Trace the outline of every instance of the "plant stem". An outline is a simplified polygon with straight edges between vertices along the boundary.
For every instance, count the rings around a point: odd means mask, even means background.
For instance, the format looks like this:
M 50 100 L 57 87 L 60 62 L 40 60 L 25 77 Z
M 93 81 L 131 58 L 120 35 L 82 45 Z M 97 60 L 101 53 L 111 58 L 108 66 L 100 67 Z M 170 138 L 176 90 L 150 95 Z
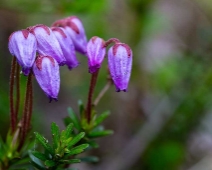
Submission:
M 112 84 L 112 83 L 113 82 L 109 81 L 107 83 L 101 91 L 97 97 L 94 101 L 93 106 L 96 106 L 99 102 L 100 100 L 104 95 Z
M 106 41 L 104 46 L 106 47 L 112 43 L 116 43 L 114 44 L 119 43 L 121 42 L 116 38 L 110 38 L 110 39 Z
M 17 63 L 16 65 L 16 98 L 15 113 L 14 114 L 15 118 L 16 122 L 15 120 L 15 126 L 17 124 L 18 116 L 19 109 L 20 103 L 20 67 Z
M 13 57 L 11 66 L 10 79 L 10 86 L 9 84 L 10 88 L 9 96 L 10 100 L 10 120 L 11 132 L 14 133 L 16 125 L 16 120 L 17 122 L 14 110 L 14 85 L 15 73 L 15 69 L 17 64 L 16 59 L 17 58 Z
M 87 106 L 86 113 L 87 122 L 90 123 L 91 119 L 92 109 L 92 99 L 95 87 L 96 84 L 99 71 L 98 69 L 96 72 L 92 74 L 90 84 L 88 96 Z
M 21 121 L 22 121 L 21 138 L 20 140 L 19 151 L 23 145 L 27 134 L 29 123 L 28 121 L 30 121 L 29 118 L 30 116 L 31 118 L 31 113 L 30 113 L 32 108 L 31 104 L 32 100 L 30 99 L 32 96 L 31 91 L 32 93 L 32 73 L 30 73 L 28 77 L 27 82 L 25 98 L 24 104 L 23 117 Z

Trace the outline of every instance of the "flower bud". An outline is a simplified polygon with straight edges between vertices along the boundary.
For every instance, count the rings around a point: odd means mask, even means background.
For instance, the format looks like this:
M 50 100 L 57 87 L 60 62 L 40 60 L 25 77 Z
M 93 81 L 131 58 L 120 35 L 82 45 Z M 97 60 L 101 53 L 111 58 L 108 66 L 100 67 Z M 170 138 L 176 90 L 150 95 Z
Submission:
M 124 91 L 126 92 L 128 87 L 128 83 L 130 78 L 132 66 L 132 52 L 130 48 L 127 44 L 121 43 L 117 43 L 109 49 L 108 54 L 108 64 L 111 77 L 116 87 L 118 93 L 120 91 Z
M 17 58 L 18 63 L 21 65 L 23 74 L 26 75 L 30 74 L 30 70 L 35 60 L 36 56 L 37 42 L 35 36 L 32 34 L 27 30 L 20 30 L 22 31 L 17 31 L 11 34 L 9 38 L 9 43 L 8 45 L 10 53 Z
M 87 55 L 88 59 L 89 71 L 91 74 L 97 71 L 101 66 L 101 64 L 105 56 L 106 52 L 105 41 L 101 38 L 95 36 L 91 38 L 87 45 Z
M 84 55 L 85 54 L 86 54 L 87 39 L 86 36 L 84 29 L 84 28 L 80 19 L 74 16 L 72 16 L 61 20 L 59 20 L 54 23 L 53 22 L 53 26 L 61 26 L 66 30 L 68 35 L 72 40 L 75 47 L 75 50 Z
M 44 25 L 37 25 L 30 28 L 29 27 L 30 32 L 32 32 L 35 36 L 37 40 L 38 45 L 37 50 L 39 54 L 46 56 L 50 56 L 54 58 L 58 63 L 58 64 L 62 66 L 63 65 L 66 63 L 66 60 L 64 56 L 63 57 L 63 53 L 59 43 L 57 40 L 57 39 L 53 33 L 52 32 L 50 28 Z
M 39 55 L 36 60 L 33 66 L 33 72 L 37 81 L 41 88 L 43 90 L 50 100 L 50 103 L 52 99 L 53 99 L 57 101 L 58 93 L 59 93 L 60 83 L 59 66 L 55 59 L 49 56 L 45 56 Z
M 76 57 L 75 50 L 73 43 L 70 37 L 68 36 L 67 35 L 65 30 L 61 27 L 51 27 L 52 31 L 57 39 L 60 45 L 64 56 L 66 60 L 66 64 L 70 70 L 73 68 L 77 67 L 79 64 L 79 63 Z

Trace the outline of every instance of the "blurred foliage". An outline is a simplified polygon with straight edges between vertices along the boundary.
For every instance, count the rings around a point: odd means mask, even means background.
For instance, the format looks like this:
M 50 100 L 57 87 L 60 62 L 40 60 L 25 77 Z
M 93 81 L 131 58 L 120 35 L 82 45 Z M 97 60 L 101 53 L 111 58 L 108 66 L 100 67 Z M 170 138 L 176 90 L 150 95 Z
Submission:
M 123 29 L 128 29 L 132 31 L 127 33 L 127 40 L 132 47 L 134 54 L 134 63 L 132 79 L 132 86 L 137 94 L 134 103 L 130 103 L 131 106 L 137 108 L 136 104 L 142 101 L 145 93 L 151 93 L 157 100 L 167 96 L 172 103 L 178 103 L 177 107 L 173 111 L 173 117 L 168 121 L 163 129 L 155 138 L 146 149 L 132 169 L 158 170 L 177 169 L 186 162 L 187 151 L 186 144 L 190 134 L 197 129 L 204 116 L 211 108 L 212 94 L 211 96 L 212 86 L 212 51 L 211 47 L 212 41 L 211 21 L 212 15 L 211 11 L 212 7 L 210 0 L 198 1 L 191 1 L 191 7 L 199 10 L 201 14 L 203 13 L 206 24 L 196 30 L 193 26 L 188 32 L 192 35 L 186 39 L 188 42 L 183 41 L 186 45 L 185 49 L 181 49 L 181 55 L 172 54 L 162 61 L 162 66 L 153 68 L 155 69 L 151 72 L 146 71 L 142 68 L 141 59 L 144 55 L 140 48 L 140 44 L 144 43 L 154 36 L 159 34 L 161 30 L 167 31 L 167 28 L 172 26 L 167 20 L 167 16 L 161 16 L 154 12 L 152 6 L 159 1 L 151 0 L 125 0 L 128 11 L 121 13 L 120 19 L 123 20 L 129 17 L 132 22 L 125 27 L 118 23 L 109 20 L 117 15 L 113 15 L 123 10 L 120 4 L 115 9 L 111 8 L 113 2 L 122 3 L 118 1 L 94 0 L 95 1 L 74 0 L 62 0 L 58 1 L 54 0 L 35 1 L 21 0 L 0 0 L 0 7 L 13 11 L 17 14 L 24 15 L 25 20 L 19 20 L 20 25 L 31 24 L 35 22 L 35 18 L 43 23 L 52 23 L 55 19 L 72 15 L 79 15 L 86 27 L 86 31 L 89 38 L 95 35 L 97 35 L 107 39 L 116 32 L 122 40 L 126 35 L 120 31 Z M 89 76 L 84 77 L 84 73 L 87 73 L 86 59 L 78 57 L 81 62 L 81 67 L 75 72 L 62 72 L 62 79 L 66 79 L 62 82 L 63 92 L 62 101 L 65 97 L 70 103 L 80 98 L 84 99 L 89 80 Z M 0 124 L 0 131 L 2 136 L 7 136 L 4 128 L 8 126 L 8 112 L 8 86 L 9 74 L 5 75 L 8 71 L 10 59 L 8 52 L 0 51 L 1 56 L 7 56 L 7 65 L 1 64 L 3 70 L 0 74 L 1 85 L 0 92 L 0 111 L 1 115 Z M 106 80 L 105 77 L 106 69 L 101 71 L 97 88 L 98 92 Z M 127 128 L 131 128 L 135 125 L 139 124 L 142 128 L 142 122 L 148 121 L 148 114 L 146 119 L 141 121 L 140 118 L 135 118 L 136 123 L 132 122 Z M 43 107 L 42 103 L 41 96 L 37 96 L 37 102 L 35 110 Z M 111 108 L 113 103 L 117 103 L 117 101 L 109 100 L 106 95 L 107 100 L 103 100 L 102 107 L 106 107 L 104 103 L 111 103 Z M 77 126 L 77 122 L 69 117 L 66 121 L 67 124 L 71 122 Z M 122 139 L 123 143 L 127 143 L 128 138 L 133 136 L 128 134 Z M 117 26 L 119 31 L 108 32 L 112 26 Z M 112 122 L 116 122 L 124 127 L 127 122 L 117 122 L 120 120 L 113 120 L 107 124 Z M 1 44 L 7 44 L 7 39 L 1 41 Z M 125 106 L 121 103 L 120 107 L 125 109 Z M 23 85 L 26 79 L 22 76 Z M 67 97 L 63 96 L 70 93 L 71 95 Z M 191 43 L 198 43 L 192 47 Z M 67 75 L 73 78 L 67 79 Z M 24 84 L 21 91 L 24 92 Z M 137 113 L 129 113 L 134 116 Z M 39 118 L 35 116 L 35 122 Z M 13 30 L 20 26 L 16 25 Z M 189 28 L 183 27 L 184 31 Z M 196 35 L 198 39 L 193 39 Z M 143 114 L 138 111 L 138 115 Z M 197 8 L 195 2 L 199 5 Z M 46 19 L 45 16 L 51 16 Z M 33 18 L 32 15 L 38 16 Z M 37 127 L 42 123 L 38 123 Z
M 104 9 L 106 2 L 107 1 L 103 1 L 93 0 L 91 4 L 90 1 L 76 0 L 59 0 L 61 1 L 53 0 L 36 1 L 20 0 L 1 0 L 0 2 L 1 6 L 3 6 L 7 8 L 11 8 L 15 9 L 24 13 L 35 13 L 39 12 L 52 13 L 56 13 L 69 14 L 70 12 L 75 13 L 82 13 L 80 14 L 87 13 L 95 13 L 93 14 L 101 13 Z
M 173 169 L 177 169 L 182 163 L 185 159 L 185 151 L 184 147 L 189 134 L 197 128 L 197 126 L 201 121 L 204 116 L 207 112 L 209 103 L 212 99 L 211 90 L 212 92 L 212 74 L 211 63 L 210 59 L 202 58 L 201 64 L 196 65 L 196 62 L 200 63 L 200 58 L 196 56 L 190 57 L 184 57 L 178 58 L 174 60 L 172 59 L 164 63 L 165 66 L 156 71 L 152 79 L 152 87 L 156 94 L 160 92 L 160 95 L 169 95 L 170 99 L 172 103 L 179 103 L 177 107 L 174 111 L 174 115 L 164 128 L 160 133 L 156 139 L 147 150 L 144 157 L 145 162 L 144 164 L 145 169 Z

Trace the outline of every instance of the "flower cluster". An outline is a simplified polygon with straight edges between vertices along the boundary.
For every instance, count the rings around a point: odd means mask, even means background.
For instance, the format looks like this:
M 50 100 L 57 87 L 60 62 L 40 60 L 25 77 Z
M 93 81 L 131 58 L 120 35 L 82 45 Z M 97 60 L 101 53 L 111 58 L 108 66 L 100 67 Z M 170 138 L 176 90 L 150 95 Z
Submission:
M 17 61 L 22 68 L 22 72 L 26 77 L 32 72 L 40 86 L 49 98 L 51 100 L 57 100 L 58 92 L 59 94 L 60 82 L 59 67 L 65 65 L 71 70 L 79 65 L 79 63 L 76 57 L 76 51 L 88 57 L 89 72 L 92 74 L 99 70 L 106 54 L 106 47 L 111 43 L 116 43 L 108 50 L 108 65 L 111 77 L 116 87 L 117 91 L 126 91 L 130 77 L 132 64 L 132 52 L 129 46 L 116 39 L 112 39 L 105 41 L 101 38 L 94 36 L 87 43 L 87 40 L 84 28 L 80 19 L 74 16 L 55 21 L 51 27 L 44 25 L 37 25 L 29 27 L 23 30 L 17 31 L 11 34 L 9 38 L 9 50 L 12 55 L 16 57 Z
M 110 74 L 113 81 L 116 87 L 117 92 L 122 91 L 127 91 L 128 83 L 130 78 L 132 65 L 132 52 L 130 48 L 127 44 L 121 43 L 118 39 L 112 38 L 105 42 L 104 40 L 96 36 L 91 38 L 87 45 L 87 53 L 89 69 L 89 72 L 92 73 L 96 72 L 101 66 L 101 64 L 105 56 L 106 52 L 106 47 L 111 43 L 116 43 L 109 49 L 108 54 L 108 65 Z

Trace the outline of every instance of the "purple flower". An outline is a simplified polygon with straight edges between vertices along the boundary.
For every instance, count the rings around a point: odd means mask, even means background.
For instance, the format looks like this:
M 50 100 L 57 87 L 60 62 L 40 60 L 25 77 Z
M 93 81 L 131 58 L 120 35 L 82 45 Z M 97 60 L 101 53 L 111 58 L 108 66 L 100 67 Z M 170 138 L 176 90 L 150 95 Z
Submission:
M 54 58 L 61 66 L 65 64 L 66 62 L 66 60 L 64 56 L 63 57 L 63 53 L 59 43 L 57 40 L 57 39 L 53 33 L 52 32 L 50 28 L 44 25 L 37 25 L 29 28 L 30 32 L 34 34 L 37 40 L 38 45 L 37 50 L 39 54 L 46 56 L 50 56 Z
M 79 64 L 79 63 L 76 57 L 75 50 L 73 43 L 70 37 L 68 36 L 67 35 L 65 30 L 61 27 L 51 27 L 52 31 L 60 44 L 63 54 L 66 59 L 66 64 L 70 70 L 73 68 L 77 67 Z
M 59 26 L 63 27 L 66 31 L 68 35 L 72 40 L 75 47 L 75 50 L 84 55 L 86 52 L 87 40 L 84 28 L 82 23 L 80 19 L 75 16 L 72 16 L 61 20 L 59 20 L 54 23 L 53 22 L 53 26 Z
M 120 91 L 124 91 L 126 92 L 128 87 L 128 83 L 130 78 L 132 66 L 132 52 L 130 48 L 127 44 L 121 43 L 117 43 L 109 49 L 108 54 L 108 62 L 110 74 L 113 81 L 116 87 L 118 93 Z
M 20 30 L 22 31 L 17 31 L 11 34 L 9 38 L 9 45 L 8 43 L 10 53 L 17 58 L 18 63 L 21 65 L 23 74 L 27 76 L 30 72 L 30 70 L 34 62 L 36 57 L 36 53 L 37 45 L 36 39 L 34 35 L 28 32 L 30 31 L 26 30 Z
M 95 36 L 91 38 L 87 45 L 87 55 L 88 59 L 89 71 L 91 74 L 97 71 L 101 66 L 101 64 L 105 56 L 106 52 L 105 41 L 101 38 Z
M 39 55 L 36 60 L 33 66 L 33 72 L 37 81 L 41 88 L 49 98 L 51 103 L 52 98 L 53 99 L 57 101 L 58 93 L 59 93 L 60 83 L 59 66 L 55 59 L 49 56 L 45 56 Z

